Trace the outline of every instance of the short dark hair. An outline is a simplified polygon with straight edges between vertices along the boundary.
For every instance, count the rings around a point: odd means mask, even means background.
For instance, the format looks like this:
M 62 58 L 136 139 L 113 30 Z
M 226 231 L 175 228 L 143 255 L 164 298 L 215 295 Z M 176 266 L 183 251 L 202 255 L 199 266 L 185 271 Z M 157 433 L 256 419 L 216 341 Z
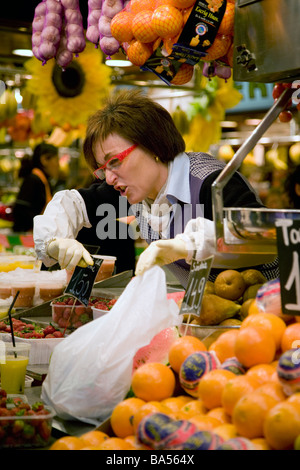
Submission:
M 107 99 L 103 108 L 99 110 L 89 118 L 87 126 L 86 136 L 83 147 L 85 157 L 87 162 L 92 169 L 97 169 L 97 165 L 94 154 L 94 147 L 96 142 L 105 140 L 110 134 L 115 133 L 128 140 L 142 147 L 165 163 L 173 160 L 180 153 L 185 151 L 185 143 L 170 114 L 165 108 L 148 97 L 140 89 L 127 89 L 112 93 Z
M 32 161 L 33 168 L 38 168 L 42 169 L 41 159 L 42 155 L 50 157 L 57 156 L 58 154 L 58 148 L 51 144 L 46 143 L 42 142 L 35 147 L 33 152 Z
M 296 184 L 300 184 L 300 164 L 293 169 L 293 170 L 287 177 L 284 184 L 284 188 L 288 196 L 290 204 L 291 204 L 292 208 L 299 209 L 300 209 L 300 196 L 298 196 L 296 192 L 295 187 Z

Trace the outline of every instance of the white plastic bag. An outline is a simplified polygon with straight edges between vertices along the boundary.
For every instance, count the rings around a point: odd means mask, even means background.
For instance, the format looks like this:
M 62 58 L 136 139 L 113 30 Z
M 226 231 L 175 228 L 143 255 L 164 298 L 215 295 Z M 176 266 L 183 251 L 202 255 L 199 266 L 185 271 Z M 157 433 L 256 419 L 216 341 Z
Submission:
M 63 419 L 77 419 L 87 423 L 98 425 L 109 417 L 116 404 L 123 400 L 130 388 L 134 354 L 142 347 L 148 344 L 156 333 L 165 328 L 178 325 L 182 321 L 177 304 L 171 299 L 167 299 L 165 272 L 160 267 L 155 266 L 143 274 L 132 279 L 109 313 L 79 328 L 55 347 L 51 359 L 47 376 L 43 383 L 41 399 L 56 411 L 57 415 Z

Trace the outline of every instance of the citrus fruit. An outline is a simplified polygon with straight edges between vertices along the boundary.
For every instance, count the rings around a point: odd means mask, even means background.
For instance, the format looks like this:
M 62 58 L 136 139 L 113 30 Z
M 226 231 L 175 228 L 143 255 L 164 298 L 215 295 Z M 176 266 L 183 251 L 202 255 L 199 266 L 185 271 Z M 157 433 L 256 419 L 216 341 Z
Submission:
M 136 39 L 144 43 L 148 43 L 156 40 L 158 36 L 157 32 L 153 29 L 151 25 L 153 12 L 150 9 L 145 11 L 141 11 L 135 15 L 132 21 L 132 31 L 135 38 Z
M 292 449 L 296 438 L 300 433 L 300 409 L 292 403 L 285 401 L 279 403 L 270 410 L 266 416 L 263 429 L 264 429 L 264 436 L 271 447 L 276 450 L 281 450 Z
M 192 79 L 194 71 L 194 66 L 189 64 L 183 63 L 173 78 L 170 83 L 173 85 L 182 85 L 189 82 Z
M 218 34 L 222 34 L 227 35 L 233 34 L 234 25 L 234 21 L 235 5 L 232 3 L 228 3 L 223 17 L 220 26 L 218 30 Z
M 220 425 L 220 421 L 217 419 L 211 416 L 200 414 L 196 415 L 195 415 L 190 418 L 189 417 L 189 421 L 196 425 L 196 426 L 199 431 L 212 431 L 217 427 Z
M 79 437 L 71 436 L 65 436 L 60 438 L 53 443 L 49 449 L 50 450 L 79 450 L 86 446 L 86 445 Z
M 104 440 L 109 438 L 109 435 L 99 430 L 93 430 L 87 432 L 80 436 L 80 438 L 85 444 L 85 445 L 94 447 L 100 445 Z
M 224 387 L 222 394 L 221 399 L 222 406 L 228 415 L 232 415 L 234 407 L 240 398 L 255 390 L 258 386 L 257 382 L 250 378 L 245 375 L 241 376 L 238 376 L 228 381 Z
M 295 440 L 294 445 L 294 450 L 300 450 L 300 436 L 299 434 Z
M 259 313 L 263 313 L 261 309 L 259 307 L 257 303 L 256 299 L 248 299 L 252 301 L 251 302 L 248 309 L 248 315 L 251 315 Z
M 146 401 L 155 400 L 159 401 L 172 396 L 175 386 L 175 376 L 172 370 L 167 366 L 160 363 L 152 362 L 150 363 L 146 363 L 135 370 L 132 376 L 131 387 L 136 397 Z
M 129 435 L 131 436 L 126 436 L 124 439 L 124 441 L 132 445 L 135 449 L 140 450 L 150 450 L 151 448 L 139 442 L 136 435 Z
M 248 368 L 257 364 L 265 363 L 269 363 L 273 361 L 275 356 L 276 348 L 275 342 L 272 334 L 264 329 L 251 326 L 240 329 L 235 342 L 235 356 L 244 366 Z
M 97 450 L 132 450 L 136 448 L 129 442 L 128 442 L 121 438 L 117 437 L 109 437 L 111 438 L 107 439 L 100 444 L 97 448 Z
M 212 45 L 212 46 L 207 49 L 207 55 L 202 58 L 203 61 L 212 61 L 224 56 L 228 50 L 231 44 L 232 40 L 230 36 L 222 36 L 217 34 Z
M 172 6 L 168 5 L 161 5 L 154 10 L 151 24 L 153 29 L 157 34 L 160 38 L 172 37 L 176 36 L 181 30 L 183 26 L 183 17 L 181 12 L 176 8 Z
M 195 0 L 170 0 L 170 2 L 174 7 L 181 9 L 185 9 L 190 7 L 195 4 Z M 167 2 L 168 4 L 169 2 L 169 1 Z
M 282 352 L 284 352 L 290 349 L 297 348 L 299 348 L 300 344 L 300 323 L 293 323 L 289 325 L 288 325 L 285 330 L 282 336 L 281 343 L 281 348 Z
M 130 62 L 137 66 L 142 66 L 149 59 L 152 54 L 152 49 L 151 45 L 137 40 L 133 40 L 129 42 L 129 45 L 126 51 L 127 56 Z
M 222 393 L 227 382 L 231 379 L 235 378 L 235 374 L 227 370 L 216 369 L 209 372 L 203 376 L 201 380 L 199 385 L 198 392 L 199 397 L 203 402 L 204 406 L 209 409 L 215 408 L 221 406 L 222 406 Z
M 143 11 L 150 10 L 154 10 L 156 7 L 155 1 L 151 0 L 130 0 L 129 6 L 131 13 L 133 13 L 135 15 L 140 12 Z
M 198 351 L 189 355 L 184 361 L 181 366 L 179 374 L 179 381 L 182 388 L 191 396 L 198 397 L 198 391 L 201 380 L 205 374 L 212 370 L 216 369 L 220 364 L 214 352 L 202 351 Z
M 214 433 L 215 433 L 222 437 L 225 441 L 229 439 L 231 439 L 237 437 L 237 431 L 235 426 L 231 423 L 224 423 L 214 428 Z
M 251 441 L 254 445 L 256 450 L 272 450 L 265 438 L 253 438 L 255 439 L 251 439 Z
M 237 451 L 244 450 L 255 450 L 255 446 L 252 442 L 252 441 L 248 439 L 243 437 L 237 436 L 237 437 L 229 439 L 219 446 L 216 450 L 239 450 Z
M 216 341 L 209 346 L 209 351 L 214 351 L 222 364 L 226 359 L 232 358 L 235 355 L 234 350 L 235 342 L 237 335 L 239 331 L 238 329 L 232 329 L 222 333 L 216 340 Z
M 182 449 L 187 450 L 216 450 L 217 447 L 223 443 L 223 438 L 211 431 L 198 431 L 187 438 L 182 447 Z
M 286 328 L 286 325 L 282 318 L 270 313 L 259 313 L 254 316 L 252 315 L 246 317 L 243 321 L 240 328 L 242 329 L 248 326 L 260 327 L 266 330 L 271 332 L 275 341 L 276 349 L 279 349 L 281 346 L 281 342 L 283 334 Z
M 148 401 L 137 410 L 133 416 L 132 425 L 133 423 L 133 430 L 135 434 L 137 431 L 138 426 L 141 420 L 146 416 L 152 413 L 166 413 L 167 411 L 165 407 L 158 401 Z
M 221 364 L 220 368 L 228 370 L 232 372 L 236 375 L 242 375 L 246 373 L 246 369 L 244 367 L 235 357 L 232 357 L 227 359 Z
M 287 398 L 283 390 L 283 388 L 279 383 L 273 382 L 269 382 L 260 386 L 255 390 L 260 393 L 264 393 L 273 398 L 278 402 L 283 401 Z
M 165 399 L 160 402 L 165 408 L 171 412 L 176 412 L 180 411 L 183 406 L 190 401 L 191 397 L 189 396 L 182 395 L 180 396 L 173 397 L 167 398 Z
M 197 414 L 204 414 L 208 411 L 207 410 L 204 406 L 202 400 L 198 399 L 194 399 L 189 401 L 182 406 L 181 410 L 184 414 L 186 418 L 187 419 Z
M 287 398 L 287 401 L 293 403 L 300 405 L 300 393 L 295 393 L 293 394 Z
M 256 381 L 258 385 L 262 385 L 266 383 L 271 382 L 277 381 L 276 374 L 276 370 L 274 370 L 274 366 L 270 364 L 259 364 L 249 368 L 246 373 L 246 376 L 251 378 Z
M 118 403 L 114 408 L 111 415 L 110 422 L 115 435 L 119 437 L 123 438 L 133 433 L 133 425 L 132 423 L 134 414 L 145 404 L 145 401 L 139 398 L 132 397 L 124 400 Z
M 263 437 L 263 426 L 265 417 L 268 411 L 278 403 L 276 400 L 262 393 L 258 393 L 254 391 L 240 398 L 240 399 L 236 404 L 233 410 L 232 417 L 232 422 L 236 427 L 238 434 L 244 437 L 251 439 Z
M 174 341 L 178 339 L 179 335 L 176 327 L 167 327 L 158 333 L 151 339 L 150 343 L 138 349 L 134 356 L 133 361 L 133 370 L 137 369 L 140 365 L 149 362 L 160 362 L 166 364 L 169 362 L 169 350 Z
M 231 423 L 231 417 L 226 413 L 225 409 L 222 406 L 211 409 L 212 410 L 208 411 L 207 416 L 210 416 L 215 418 L 220 421 L 220 425 L 222 424 L 226 424 Z
M 203 344 L 201 340 L 194 336 L 187 335 L 178 338 L 170 347 L 168 356 L 170 365 L 175 372 L 179 373 L 181 365 L 188 356 L 193 353 L 199 351 L 205 351 L 206 349 L 205 345 Z
M 111 32 L 112 36 L 116 39 L 121 43 L 130 41 L 133 39 L 132 24 L 133 17 L 132 13 L 123 10 L 116 14 L 112 19 L 110 24 Z

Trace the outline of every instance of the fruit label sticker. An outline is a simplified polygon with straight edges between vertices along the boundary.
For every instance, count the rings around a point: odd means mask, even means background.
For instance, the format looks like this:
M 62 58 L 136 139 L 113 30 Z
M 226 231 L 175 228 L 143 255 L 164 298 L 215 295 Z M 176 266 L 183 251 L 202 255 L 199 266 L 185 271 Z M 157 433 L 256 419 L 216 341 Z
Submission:
M 281 300 L 282 312 L 285 314 L 300 315 L 300 241 L 300 220 L 282 219 L 277 219 L 275 223 L 277 235 L 277 246 L 279 262 L 280 282 Z
M 80 301 L 80 302 L 86 306 L 88 306 L 89 300 L 95 279 L 103 261 L 103 259 L 98 257 L 92 256 L 94 260 L 94 265 L 83 268 L 77 265 L 67 287 L 66 288 L 64 294 L 70 294 Z
M 193 259 L 191 265 L 187 288 L 184 296 L 179 314 L 192 314 L 200 317 L 201 306 L 203 294 L 207 279 L 208 278 L 213 260 L 213 256 L 200 261 Z

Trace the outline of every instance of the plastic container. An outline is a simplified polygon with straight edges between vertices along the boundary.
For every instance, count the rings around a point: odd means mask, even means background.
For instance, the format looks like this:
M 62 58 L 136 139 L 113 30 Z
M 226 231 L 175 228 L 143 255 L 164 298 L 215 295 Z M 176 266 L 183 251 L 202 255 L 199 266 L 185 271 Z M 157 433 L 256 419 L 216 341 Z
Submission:
M 34 269 L 36 266 L 37 261 L 35 257 L 31 256 L 23 255 L 1 255 L 0 258 L 0 272 L 7 272 L 12 271 L 18 268 L 27 269 Z
M 0 416 L 0 448 L 20 448 L 45 447 L 49 445 L 51 440 L 52 425 L 53 417 L 55 416 L 55 412 L 50 408 L 45 406 L 44 413 L 31 415 Z
M 3 282 L 1 279 L 0 284 L 0 299 L 5 299 L 9 298 L 12 294 L 11 293 L 11 282 L 7 280 L 8 281 L 3 280 Z
M 15 280 L 17 281 L 13 281 L 11 291 L 13 298 L 17 292 L 19 290 L 19 294 L 17 298 L 14 306 L 17 308 L 18 307 L 27 308 L 32 307 L 35 294 L 35 285 L 34 281 L 27 281 Z
M 45 302 L 49 301 L 61 296 L 63 294 L 65 287 L 65 283 L 66 282 L 57 280 L 53 279 L 55 280 L 48 280 L 42 281 L 38 283 L 39 291 L 39 295 L 41 299 Z
M 109 310 L 105 310 L 99 309 L 95 307 L 92 307 L 93 317 L 94 320 L 103 316 L 104 315 L 109 313 Z
M 100 281 L 108 278 L 112 276 L 114 271 L 116 259 L 118 258 L 114 257 L 115 256 L 94 255 L 95 258 L 102 258 L 103 260 L 95 280 L 95 282 L 99 282 Z
M 54 324 L 61 328 L 76 329 L 81 326 L 93 319 L 93 315 L 92 311 L 91 306 L 86 307 L 75 299 L 71 297 L 62 297 L 60 301 L 55 301 L 50 303 L 52 310 L 52 319 Z M 73 307 L 74 301 L 78 303 Z

